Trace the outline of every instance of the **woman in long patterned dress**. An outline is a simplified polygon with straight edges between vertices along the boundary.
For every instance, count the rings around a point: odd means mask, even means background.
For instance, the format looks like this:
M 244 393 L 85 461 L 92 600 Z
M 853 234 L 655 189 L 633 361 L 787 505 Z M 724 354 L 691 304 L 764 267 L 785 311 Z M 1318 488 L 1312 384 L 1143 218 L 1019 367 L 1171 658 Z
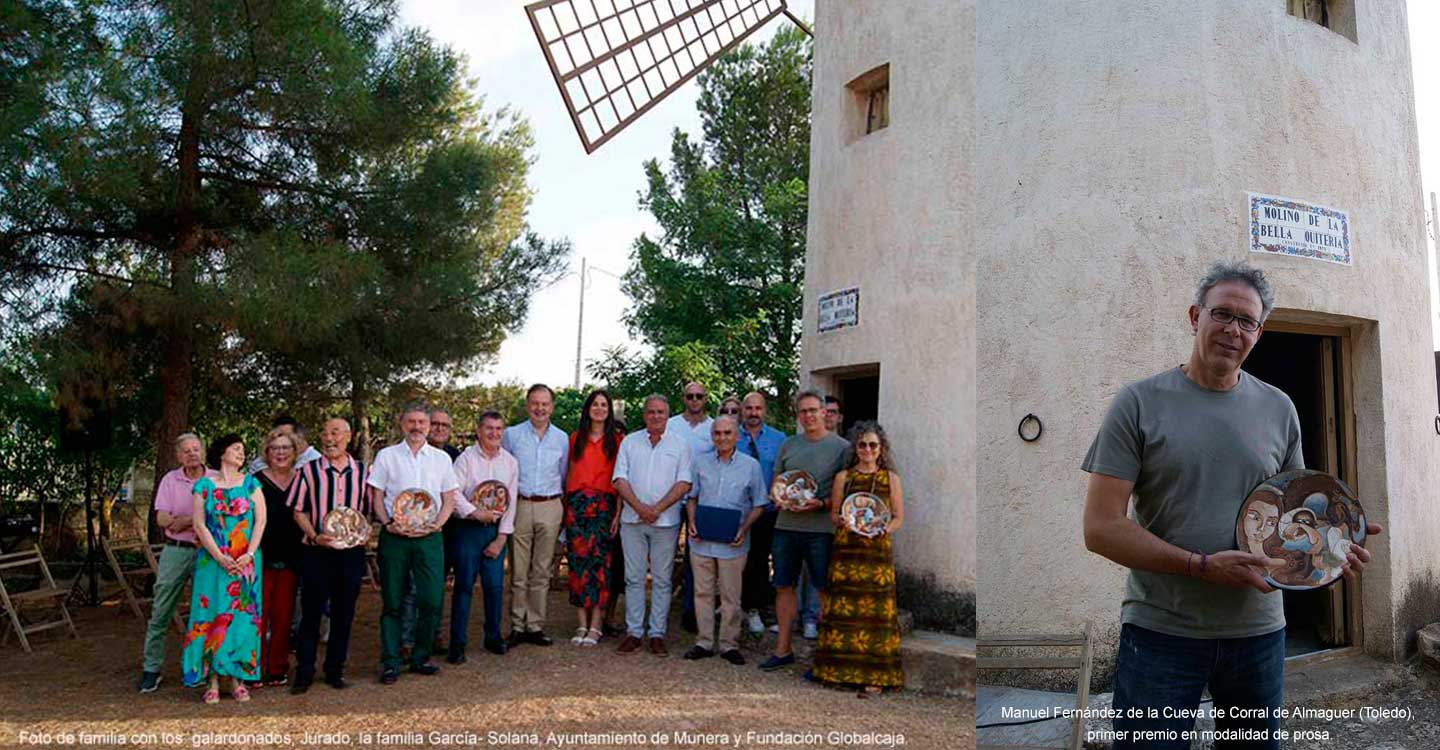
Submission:
M 570 462 L 566 482 L 566 500 L 564 521 L 570 603 L 577 609 L 578 625 L 572 644 L 589 647 L 596 645 L 602 637 L 602 620 L 610 597 L 611 541 L 618 531 L 619 507 L 616 492 L 611 481 L 621 438 L 620 431 L 612 412 L 610 396 L 604 390 L 596 390 L 589 394 L 583 405 L 577 430 L 571 437 Z
M 893 534 L 901 528 L 904 514 L 902 485 L 890 459 L 890 447 L 883 428 L 869 420 L 856 425 L 851 434 L 852 449 L 846 469 L 836 474 L 829 506 L 836 530 L 820 622 L 813 669 L 806 677 L 830 686 L 863 689 L 869 692 L 903 688 L 904 678 L 900 652 L 900 633 L 895 598 L 895 579 L 891 541 Z M 855 492 L 868 492 L 885 500 L 893 515 L 882 534 L 872 538 L 851 532 L 839 514 L 844 498 Z
M 208 686 L 202 699 L 209 704 L 219 703 L 219 679 L 222 675 L 233 679 L 232 695 L 238 702 L 250 699 L 244 682 L 259 679 L 260 619 L 263 562 L 258 550 L 266 525 L 266 505 L 259 481 L 243 472 L 245 452 L 240 437 L 232 434 L 219 438 L 208 447 L 207 462 L 219 475 L 202 477 L 193 485 L 193 522 L 201 548 L 197 551 L 190 616 L 182 658 L 184 684 L 188 687 Z

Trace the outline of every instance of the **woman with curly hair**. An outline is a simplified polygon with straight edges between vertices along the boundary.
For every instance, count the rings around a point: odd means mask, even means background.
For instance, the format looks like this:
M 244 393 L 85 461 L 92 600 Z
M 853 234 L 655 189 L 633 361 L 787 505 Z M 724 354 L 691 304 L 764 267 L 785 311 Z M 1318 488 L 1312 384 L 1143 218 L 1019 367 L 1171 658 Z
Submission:
M 900 477 L 893 469 L 890 448 L 884 429 L 874 421 L 857 423 L 850 434 L 851 449 L 844 469 L 835 476 L 829 506 L 836 530 L 820 622 L 813 669 L 806 677 L 835 687 L 860 688 L 870 692 L 903 687 L 904 677 L 900 653 L 900 633 L 895 597 L 895 579 L 890 537 L 902 527 L 905 512 Z M 840 514 L 845 497 L 858 492 L 871 493 L 886 502 L 892 515 L 881 533 L 871 538 L 851 531 Z
M 603 390 L 594 390 L 585 400 L 576 432 L 571 436 L 564 522 L 570 603 L 576 608 L 579 623 L 572 644 L 589 647 L 596 645 L 602 636 L 602 619 L 610 596 L 611 542 L 618 530 L 619 514 L 618 498 L 611 480 L 622 436 L 614 415 L 610 395 Z
M 229 434 L 216 439 L 207 450 L 207 464 L 219 474 L 198 479 L 193 486 L 193 524 L 201 547 L 196 554 L 189 627 L 185 636 L 182 660 L 184 684 L 188 687 L 208 686 L 202 697 L 206 704 L 219 703 L 219 676 L 233 679 L 232 696 L 238 701 L 250 700 L 244 682 L 260 679 L 260 621 L 263 563 L 259 547 L 266 525 L 266 504 L 259 481 L 243 472 L 245 449 L 239 435 Z

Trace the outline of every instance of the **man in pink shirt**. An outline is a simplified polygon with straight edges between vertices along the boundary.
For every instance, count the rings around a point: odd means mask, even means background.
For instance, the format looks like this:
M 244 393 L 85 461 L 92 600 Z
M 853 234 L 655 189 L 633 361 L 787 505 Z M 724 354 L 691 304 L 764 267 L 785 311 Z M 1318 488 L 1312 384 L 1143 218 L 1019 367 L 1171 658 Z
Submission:
M 454 566 L 456 578 L 452 596 L 450 647 L 447 660 L 454 665 L 466 661 L 467 628 L 475 577 L 480 576 L 485 612 L 485 649 L 496 654 L 505 654 L 507 645 L 500 635 L 505 545 L 514 530 L 518 485 L 519 463 L 501 444 L 506 425 L 499 412 L 488 411 L 480 416 L 476 433 L 478 442 L 461 453 L 454 463 L 454 471 L 461 486 L 454 512 L 445 529 L 446 559 Z M 503 513 L 477 507 L 470 500 L 477 486 L 492 479 L 505 486 L 507 501 Z
M 166 632 L 186 583 L 192 576 L 196 553 L 196 536 L 192 526 L 193 511 L 192 488 L 195 481 L 210 473 L 203 463 L 203 449 L 199 437 L 192 433 L 185 433 L 176 438 L 174 445 L 176 458 L 180 466 L 164 475 L 158 483 L 154 504 L 157 525 L 163 530 L 165 546 L 160 556 L 151 614 L 145 640 L 140 693 L 150 693 L 158 689 L 165 656 Z

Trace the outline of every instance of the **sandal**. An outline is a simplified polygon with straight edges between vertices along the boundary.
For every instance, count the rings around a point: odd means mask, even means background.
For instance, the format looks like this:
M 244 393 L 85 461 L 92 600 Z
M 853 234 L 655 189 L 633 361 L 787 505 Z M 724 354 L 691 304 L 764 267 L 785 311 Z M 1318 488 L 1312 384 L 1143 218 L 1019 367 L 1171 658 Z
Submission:
M 232 698 L 238 702 L 246 702 L 250 700 L 250 694 L 248 689 L 242 684 L 237 684 L 232 691 Z
M 579 645 L 583 647 L 592 647 L 596 646 L 602 637 L 602 631 L 599 629 L 587 629 L 588 635 L 579 641 Z
M 203 694 L 202 699 L 204 703 L 212 705 L 220 703 L 219 688 L 208 688 Z
M 582 645 L 586 635 L 587 629 L 583 627 L 578 627 L 576 630 L 576 634 L 569 641 L 574 645 Z

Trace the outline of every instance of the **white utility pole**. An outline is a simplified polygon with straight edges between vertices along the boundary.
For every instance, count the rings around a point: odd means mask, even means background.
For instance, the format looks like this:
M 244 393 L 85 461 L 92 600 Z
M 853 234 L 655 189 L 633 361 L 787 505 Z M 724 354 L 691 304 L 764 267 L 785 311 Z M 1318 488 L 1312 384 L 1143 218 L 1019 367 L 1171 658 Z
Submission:
M 582 256 L 582 266 L 579 277 L 580 285 L 580 295 L 579 312 L 577 324 L 577 336 L 574 377 L 574 388 L 578 391 L 581 387 L 581 377 L 584 305 L 585 289 L 587 281 L 587 259 Z

